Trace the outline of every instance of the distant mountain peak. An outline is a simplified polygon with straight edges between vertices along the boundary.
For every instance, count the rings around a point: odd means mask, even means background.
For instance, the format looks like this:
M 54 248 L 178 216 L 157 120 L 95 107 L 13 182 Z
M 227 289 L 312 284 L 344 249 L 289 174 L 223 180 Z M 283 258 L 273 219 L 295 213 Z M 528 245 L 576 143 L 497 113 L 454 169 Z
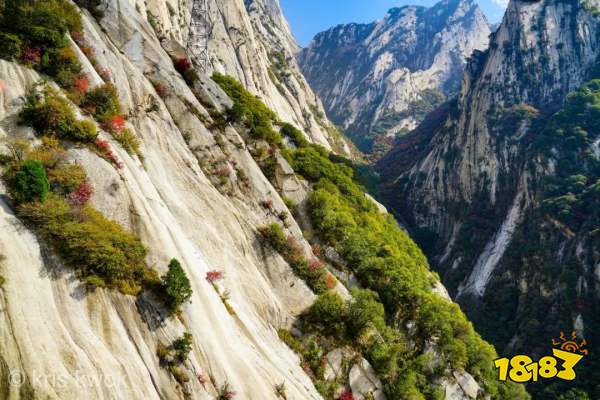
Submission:
M 466 58 L 476 49 L 486 49 L 491 31 L 487 20 L 477 4 L 471 0 L 443 0 L 429 8 L 416 5 L 391 8 L 382 19 L 368 24 L 355 24 L 339 25 L 317 35 L 308 47 L 299 54 L 300 65 L 311 86 L 323 100 L 329 116 L 348 133 L 363 150 L 370 152 L 378 145 L 392 142 L 395 136 L 415 127 L 427 111 L 459 90 Z

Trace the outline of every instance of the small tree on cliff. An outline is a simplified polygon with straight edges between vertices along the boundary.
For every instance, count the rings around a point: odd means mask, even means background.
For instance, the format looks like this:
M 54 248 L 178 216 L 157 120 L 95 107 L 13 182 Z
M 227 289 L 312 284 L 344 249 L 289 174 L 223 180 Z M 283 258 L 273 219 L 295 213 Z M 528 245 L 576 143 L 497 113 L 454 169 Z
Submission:
M 164 290 L 168 298 L 168 304 L 172 313 L 177 313 L 179 310 L 181 305 L 190 299 L 193 292 L 191 286 L 190 282 L 186 274 L 178 260 L 174 259 L 170 262 L 168 271 L 162 278 Z

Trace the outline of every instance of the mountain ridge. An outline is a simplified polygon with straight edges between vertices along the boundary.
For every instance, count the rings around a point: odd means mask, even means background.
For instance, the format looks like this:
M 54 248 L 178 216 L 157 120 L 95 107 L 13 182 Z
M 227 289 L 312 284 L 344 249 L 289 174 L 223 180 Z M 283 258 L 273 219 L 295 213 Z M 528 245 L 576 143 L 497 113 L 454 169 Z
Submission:
M 409 6 L 391 9 L 383 19 L 369 24 L 339 25 L 317 35 L 309 47 L 303 50 L 298 57 L 301 68 L 314 89 L 322 98 L 329 116 L 357 143 L 362 150 L 373 151 L 373 145 L 377 145 L 379 153 L 393 142 L 393 138 L 415 127 L 427 112 L 458 90 L 465 60 L 474 49 L 483 49 L 487 44 L 490 31 L 486 18 L 476 4 L 470 0 L 444 0 L 431 7 Z
M 396 147 L 378 163 L 392 208 L 400 214 L 429 256 L 451 294 L 463 307 L 486 338 L 496 344 L 501 352 L 544 354 L 558 331 L 573 331 L 590 343 L 596 342 L 597 319 L 591 311 L 598 303 L 596 275 L 600 259 L 594 233 L 597 219 L 593 206 L 597 201 L 598 159 L 594 154 L 597 132 L 593 125 L 600 45 L 600 23 L 594 9 L 599 2 L 511 1 L 501 26 L 492 36 L 489 50 L 475 53 L 467 66 L 460 95 L 425 119 L 423 126 L 399 141 Z M 584 389 L 591 399 L 599 395 L 591 372 L 582 366 L 580 382 L 569 385 L 533 385 L 533 393 L 541 398 L 553 398 L 572 389 Z M 597 361 L 590 355 L 589 364 L 593 368 Z

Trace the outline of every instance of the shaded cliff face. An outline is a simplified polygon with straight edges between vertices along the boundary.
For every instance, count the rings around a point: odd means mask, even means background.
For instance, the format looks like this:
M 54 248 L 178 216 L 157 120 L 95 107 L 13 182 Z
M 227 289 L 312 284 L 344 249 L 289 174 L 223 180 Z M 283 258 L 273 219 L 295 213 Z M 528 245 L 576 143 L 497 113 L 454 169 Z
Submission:
M 426 114 L 459 89 L 466 58 L 476 49 L 486 49 L 490 28 L 482 12 L 472 0 L 445 0 L 430 8 L 410 6 L 390 10 L 383 20 L 368 24 L 340 25 L 317 35 L 308 48 L 299 53 L 299 62 L 304 73 L 313 88 L 324 102 L 329 117 L 346 132 L 362 150 L 373 151 L 376 144 L 393 143 L 393 138 L 414 128 Z
M 511 1 L 501 26 L 492 36 L 489 51 L 476 53 L 469 62 L 459 97 L 432 113 L 419 128 L 399 141 L 397 146 L 377 165 L 386 182 L 387 196 L 427 248 L 452 296 L 457 296 L 484 335 L 505 352 L 546 352 L 551 338 L 561 331 L 575 330 L 590 342 L 597 342 L 598 318 L 590 311 L 598 306 L 597 271 L 600 258 L 597 241 L 597 205 L 598 158 L 595 151 L 598 133 L 593 123 L 597 89 L 593 79 L 598 78 L 599 22 L 595 12 L 598 2 Z M 599 395 L 589 369 L 584 369 L 579 383 L 593 398 Z M 598 361 L 590 358 L 589 368 Z
M 207 4 L 211 23 L 207 25 L 210 33 L 209 48 L 210 59 L 209 72 L 217 71 L 233 76 L 241 82 L 253 93 L 258 96 L 284 120 L 293 124 L 305 132 L 311 140 L 341 154 L 350 154 L 351 150 L 347 143 L 325 116 L 321 102 L 313 92 L 300 71 L 293 55 L 298 51 L 298 46 L 293 38 L 277 0 L 243 0 L 223 1 L 209 0 Z M 147 15 L 161 40 L 174 40 L 186 48 L 189 37 L 189 27 L 191 16 L 192 0 L 166 2 L 156 1 L 145 2 L 136 0 L 136 6 L 143 15 Z

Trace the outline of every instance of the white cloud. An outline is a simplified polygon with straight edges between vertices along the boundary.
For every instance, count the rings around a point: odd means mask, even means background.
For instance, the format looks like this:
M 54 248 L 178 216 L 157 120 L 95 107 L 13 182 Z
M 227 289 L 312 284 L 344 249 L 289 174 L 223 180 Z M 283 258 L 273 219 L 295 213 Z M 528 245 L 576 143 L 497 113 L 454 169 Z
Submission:
M 509 0 L 492 0 L 493 3 L 500 7 L 504 7 L 503 8 L 507 7 Z

